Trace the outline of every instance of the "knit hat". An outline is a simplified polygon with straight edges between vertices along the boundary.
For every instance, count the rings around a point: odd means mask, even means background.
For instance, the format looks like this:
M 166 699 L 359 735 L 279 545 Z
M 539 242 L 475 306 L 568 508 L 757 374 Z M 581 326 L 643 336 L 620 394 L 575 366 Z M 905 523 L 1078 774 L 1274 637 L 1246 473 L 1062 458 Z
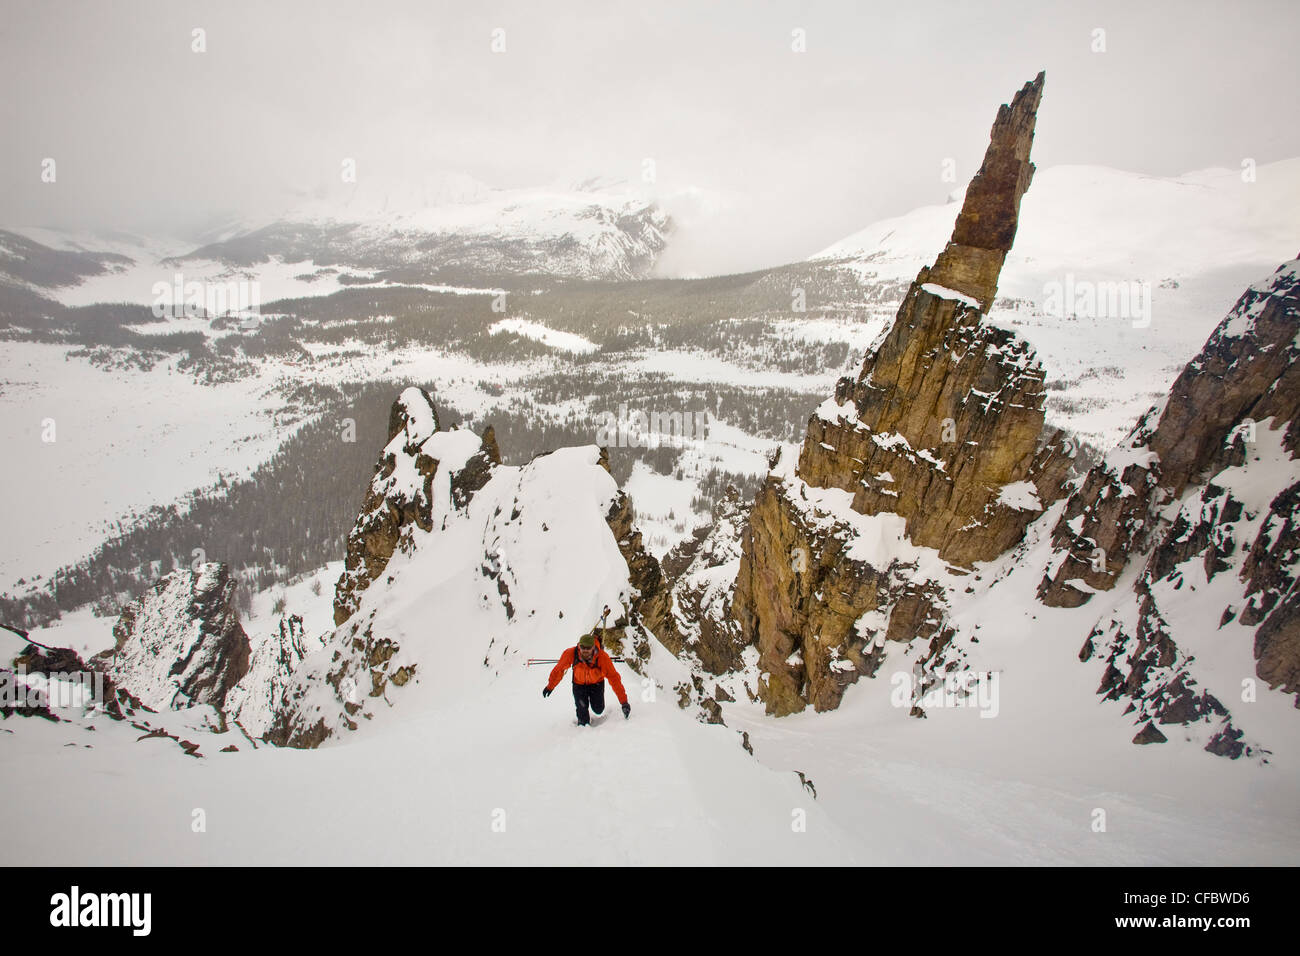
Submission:
M 594 646 L 595 640 L 594 636 L 589 633 L 583 635 L 578 642 L 579 646 L 584 647 L 590 647 Z

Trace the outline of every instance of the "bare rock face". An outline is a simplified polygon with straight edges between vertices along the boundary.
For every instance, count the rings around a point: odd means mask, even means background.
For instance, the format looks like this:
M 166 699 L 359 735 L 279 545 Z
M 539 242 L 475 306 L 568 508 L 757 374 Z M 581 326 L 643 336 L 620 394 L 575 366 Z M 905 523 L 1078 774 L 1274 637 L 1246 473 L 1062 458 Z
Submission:
M 995 295 L 1001 268 L 1015 238 L 1021 199 L 1028 188 L 1035 168 L 1029 160 L 1036 122 L 1045 82 L 1045 74 L 1041 73 L 1014 97 L 1011 104 L 1000 106 L 981 168 L 967 188 L 963 207 L 951 240 L 930 271 L 928 279 L 978 300 L 982 312 L 987 313 Z
M 424 389 L 407 388 L 394 403 L 390 413 L 388 441 L 383 450 L 361 510 L 348 539 L 344 570 L 336 584 L 334 608 L 335 625 L 345 623 L 357 609 L 361 593 L 381 575 L 397 548 L 409 546 L 412 529 L 431 530 L 435 479 L 441 463 L 435 454 L 446 456 L 447 450 L 435 452 L 435 434 L 442 434 L 432 397 Z M 457 459 L 449 479 L 452 506 L 463 509 L 491 476 L 492 468 L 501 462 L 493 430 L 489 425 L 481 437 L 478 450 L 462 461 L 460 447 L 453 448 Z
M 114 628 L 115 647 L 90 659 L 93 666 L 103 669 L 115 685 L 156 710 L 175 709 L 196 704 L 209 704 L 221 712 L 229 692 L 249 670 L 250 644 L 238 618 L 234 600 L 236 582 L 225 563 L 201 564 L 196 570 L 180 569 L 169 573 L 141 597 L 126 607 Z
M 759 649 L 760 695 L 770 713 L 787 714 L 810 704 L 820 711 L 836 707 L 846 687 L 879 666 L 885 641 L 931 638 L 933 655 L 950 636 L 941 589 L 916 572 L 922 549 L 933 549 L 941 562 L 959 569 L 999 556 L 1022 539 L 1026 526 L 1062 495 L 1071 457 L 1059 433 L 1045 431 L 1043 371 L 1031 349 L 1012 333 L 983 320 L 994 298 L 999 271 L 1015 236 L 1020 201 L 1033 176 L 1029 155 L 1045 78 L 1041 74 L 998 112 L 983 166 L 969 188 L 951 240 L 932 268 L 922 270 L 908 292 L 894 324 L 855 379 L 844 379 L 812 419 L 797 463 L 778 462 L 755 502 L 744 538 L 732 610 L 745 642 Z
M 889 511 L 904 516 L 912 542 L 937 549 L 945 559 L 964 566 L 996 557 L 1020 539 L 1026 526 L 1060 495 L 1071 460 L 1059 434 L 1045 435 L 1043 371 L 1031 349 L 1010 332 L 980 323 L 981 312 L 967 304 L 926 290 L 924 269 L 884 342 L 866 362 L 858 381 L 840 380 L 834 402 L 823 406 L 811 421 L 797 472 L 816 487 L 837 487 L 853 495 L 853 510 L 867 515 Z
M 1158 457 L 1162 485 L 1178 495 L 1188 484 L 1242 460 L 1242 424 L 1270 420 L 1287 424 L 1283 445 L 1294 454 L 1300 441 L 1300 345 L 1296 338 L 1300 320 L 1300 259 L 1281 265 L 1270 278 L 1247 289 L 1201 351 L 1176 379 L 1149 447 Z
M 620 491 L 605 518 L 628 567 L 631 592 L 629 596 L 629 614 L 626 620 L 611 621 L 608 628 L 597 630 L 604 646 L 616 648 L 633 668 L 639 670 L 641 662 L 650 656 L 650 647 L 640 642 L 633 648 L 624 647 L 621 640 L 613 635 L 625 632 L 635 634 L 642 624 L 671 649 L 678 639 L 670 614 L 672 596 L 658 560 L 644 549 L 641 532 L 634 527 L 634 512 L 631 500 L 624 492 Z M 602 455 L 602 463 L 608 468 L 607 461 Z
M 668 646 L 677 658 L 697 661 L 703 671 L 716 675 L 740 669 L 745 643 L 739 626 L 732 614 L 733 587 L 740 564 L 742 535 L 749 515 L 734 488 L 729 487 L 711 525 L 676 547 L 663 559 L 664 570 L 672 585 L 673 634 L 677 642 Z
M 1300 708 L 1300 590 L 1296 586 L 1300 573 L 1300 481 L 1275 498 L 1242 570 L 1247 602 L 1241 614 L 1241 623 L 1247 625 L 1261 624 L 1256 631 L 1254 651 L 1257 662 L 1257 676 L 1272 686 L 1297 695 L 1296 704 Z

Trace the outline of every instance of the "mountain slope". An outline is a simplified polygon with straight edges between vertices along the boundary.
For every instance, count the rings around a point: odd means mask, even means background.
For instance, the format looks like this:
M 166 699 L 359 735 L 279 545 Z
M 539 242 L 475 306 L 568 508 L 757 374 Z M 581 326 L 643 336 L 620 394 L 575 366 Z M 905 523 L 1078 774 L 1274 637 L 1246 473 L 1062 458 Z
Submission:
M 627 188 L 607 185 L 573 189 L 481 190 L 452 195 L 427 196 L 383 193 L 338 203 L 309 202 L 289 209 L 270 222 L 230 224 L 213 241 L 184 245 L 172 240 L 158 242 L 125 236 L 74 236 L 43 229 L 0 230 L 0 277 L 73 306 L 107 301 L 151 304 L 156 300 L 155 283 L 172 284 L 178 272 L 186 282 L 259 282 L 261 303 L 289 297 L 332 294 L 350 285 L 386 282 L 494 287 L 512 277 L 602 280 L 628 280 L 648 275 L 666 244 L 671 222 L 658 206 Z

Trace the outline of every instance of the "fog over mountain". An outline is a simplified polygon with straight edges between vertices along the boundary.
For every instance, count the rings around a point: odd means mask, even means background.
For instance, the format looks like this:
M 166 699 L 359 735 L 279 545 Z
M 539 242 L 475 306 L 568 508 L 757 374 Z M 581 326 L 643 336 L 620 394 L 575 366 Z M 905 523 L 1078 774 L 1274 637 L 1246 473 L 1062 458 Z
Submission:
M 1052 78 L 1056 111 L 1043 118 L 1036 147 L 1039 168 L 1082 163 L 1163 176 L 1300 155 L 1300 127 L 1273 121 L 1280 101 L 1300 86 L 1293 3 L 1255 1 L 1223 17 L 1212 4 L 1097 4 L 1059 9 L 1032 2 L 899 4 L 661 3 L 624 11 L 599 4 L 502 3 L 483 8 L 443 2 L 393 2 L 376 11 L 345 2 L 140 2 L 127 12 L 111 4 L 53 0 L 38 4 L 8 4 L 0 29 L 0 82 L 12 92 L 0 107 L 6 134 L 0 157 L 0 222 L 13 226 L 124 230 L 200 241 L 227 223 L 272 217 L 310 201 L 341 205 L 358 189 L 408 198 L 458 195 L 457 182 L 509 189 L 567 186 L 599 176 L 628 181 L 657 201 L 683 229 L 658 265 L 662 275 L 701 275 L 748 270 L 804 258 L 869 222 L 937 202 L 975 173 L 985 121 L 979 107 L 1044 67 Z M 356 160 L 357 183 L 341 182 L 343 160 Z M 46 158 L 57 161 L 57 182 L 41 182 Z M 203 30 L 204 53 L 194 52 L 196 28 Z

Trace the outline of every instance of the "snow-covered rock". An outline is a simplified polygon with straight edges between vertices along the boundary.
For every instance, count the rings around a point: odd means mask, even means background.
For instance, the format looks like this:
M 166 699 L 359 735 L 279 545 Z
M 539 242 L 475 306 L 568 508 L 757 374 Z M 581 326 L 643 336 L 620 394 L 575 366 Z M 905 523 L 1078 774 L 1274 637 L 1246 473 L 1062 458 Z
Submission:
M 292 682 L 294 673 L 305 657 L 322 646 L 322 639 L 305 631 L 302 616 L 291 614 L 281 618 L 275 631 L 263 639 L 252 652 L 248 671 L 226 696 L 225 714 L 251 736 L 261 738 L 269 729 L 276 714 L 284 705 L 286 692 Z
M 382 573 L 396 550 L 411 547 L 414 530 L 431 530 L 436 522 L 444 520 L 451 510 L 464 507 L 500 461 L 493 432 L 489 427 L 481 437 L 465 430 L 440 431 L 437 413 L 432 397 L 425 390 L 412 387 L 402 392 L 390 411 L 388 444 L 384 448 L 361 511 L 348 538 L 345 568 L 336 586 L 335 624 L 342 624 L 356 610 L 359 594 Z
M 91 662 L 105 670 L 115 684 L 155 710 L 178 709 L 194 705 L 209 705 L 221 711 L 228 695 L 249 669 L 250 646 L 234 604 L 236 582 L 225 563 L 209 562 L 192 569 L 184 568 L 173 571 L 124 609 L 114 629 L 115 647 L 96 656 Z
M 352 608 L 318 651 L 299 667 L 268 737 L 275 743 L 310 747 L 387 710 L 398 694 L 405 710 L 442 706 L 529 657 L 556 654 L 556 633 L 575 639 L 598 624 L 603 606 L 613 609 L 606 641 L 621 627 L 620 647 L 634 666 L 649 653 L 640 618 L 659 568 L 640 548 L 639 537 L 625 520 L 631 513 L 610 474 L 604 453 L 595 446 L 559 449 L 519 466 L 495 465 L 473 472 L 484 441 L 469 431 L 436 432 L 429 396 L 408 389 L 394 407 L 395 433 L 374 483 L 371 498 L 388 517 L 380 519 L 385 547 L 359 545 L 356 553 L 374 556 L 397 541 L 365 588 L 348 587 L 361 577 L 345 572 L 339 589 Z M 410 510 L 412 520 L 398 524 L 392 510 Z M 422 456 L 442 466 L 416 467 Z M 357 527 L 368 527 L 367 509 Z
M 1300 469 L 1300 261 L 1290 261 L 1248 289 L 1174 385 L 1167 400 L 1146 414 L 1123 445 L 1092 469 L 1068 503 L 1053 531 L 1054 548 L 1037 594 L 1047 606 L 1094 608 L 1098 619 L 1079 656 L 1107 664 L 1098 693 L 1127 702 L 1140 729 L 1134 743 L 1165 742 L 1155 723 L 1189 728 L 1209 752 L 1232 757 L 1266 755 L 1271 742 L 1287 732 L 1275 722 L 1250 720 L 1268 708 L 1244 706 L 1273 691 L 1300 695 L 1300 607 L 1292 595 L 1300 575 L 1300 538 L 1294 516 Z

